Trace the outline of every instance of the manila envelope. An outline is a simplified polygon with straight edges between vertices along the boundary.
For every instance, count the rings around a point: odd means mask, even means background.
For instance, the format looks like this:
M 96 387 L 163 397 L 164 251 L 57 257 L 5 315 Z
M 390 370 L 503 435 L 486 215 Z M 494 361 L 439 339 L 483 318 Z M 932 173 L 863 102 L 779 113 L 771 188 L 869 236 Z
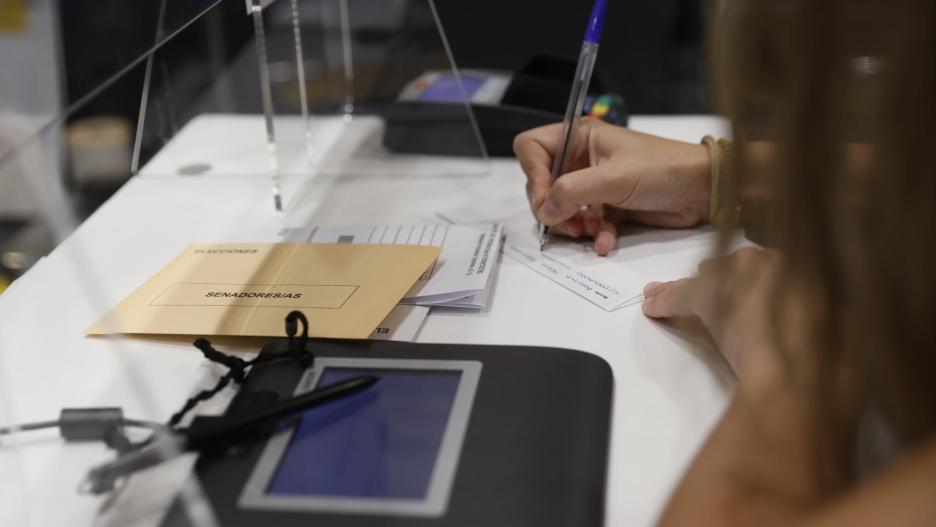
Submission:
M 86 331 L 90 335 L 116 334 L 159 334 L 217 336 L 285 336 L 284 318 L 292 310 L 302 311 L 309 320 L 309 335 L 314 337 L 366 339 L 439 255 L 440 247 L 402 245 L 302 244 L 193 244 Z

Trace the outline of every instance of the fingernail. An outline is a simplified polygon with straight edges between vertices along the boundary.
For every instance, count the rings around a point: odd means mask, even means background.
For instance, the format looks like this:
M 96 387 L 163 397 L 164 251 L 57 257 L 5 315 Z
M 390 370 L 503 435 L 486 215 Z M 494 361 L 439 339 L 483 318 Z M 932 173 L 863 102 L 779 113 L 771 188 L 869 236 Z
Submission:
M 642 304 L 642 310 L 645 315 L 649 316 L 653 316 L 652 314 L 653 304 L 654 302 L 652 298 L 647 298 Z
M 616 244 L 616 240 L 612 233 L 604 231 L 606 232 L 600 232 L 596 239 L 596 243 L 601 243 L 605 247 L 607 247 L 607 253 L 613 250 Z
M 645 296 L 654 294 L 653 293 L 664 283 L 660 282 L 649 282 L 645 287 L 643 292 Z
M 547 199 L 541 207 L 539 211 L 541 219 L 545 221 L 558 221 L 560 218 L 560 212 L 556 206 L 549 200 Z

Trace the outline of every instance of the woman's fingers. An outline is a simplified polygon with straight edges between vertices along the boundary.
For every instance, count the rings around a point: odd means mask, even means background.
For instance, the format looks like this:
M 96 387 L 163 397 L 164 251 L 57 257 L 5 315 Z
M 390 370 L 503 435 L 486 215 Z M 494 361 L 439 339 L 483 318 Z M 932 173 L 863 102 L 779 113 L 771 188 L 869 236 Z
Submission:
M 552 185 L 553 164 L 557 155 L 562 138 L 562 123 L 536 128 L 519 134 L 514 141 L 513 148 L 522 169 L 527 177 L 527 191 L 531 206 L 535 214 L 540 209 L 548 194 Z M 571 171 L 588 165 L 587 155 L 588 133 L 591 127 L 583 126 L 580 131 L 582 135 L 577 142 L 575 150 L 569 153 L 568 166 Z
M 551 232 L 575 238 L 582 236 L 587 236 L 594 239 L 594 248 L 597 254 L 605 256 L 615 248 L 618 234 L 618 217 L 614 214 L 608 214 L 605 208 L 599 205 L 584 210 L 565 221 L 550 228 Z
M 615 221 L 602 218 L 599 225 L 597 234 L 595 236 L 594 249 L 598 255 L 605 256 L 615 249 L 618 233 L 617 223 Z
M 691 278 L 687 278 L 674 282 L 653 282 L 646 285 L 644 291 L 645 301 L 643 305 L 644 311 L 647 315 L 656 318 L 663 318 L 677 316 L 697 316 L 705 321 L 713 318 L 719 306 L 725 307 L 725 300 L 737 300 L 738 295 L 747 295 L 752 289 L 763 289 L 764 279 L 770 276 L 771 268 L 776 266 L 779 259 L 778 254 L 746 246 L 732 254 L 707 259 L 699 264 L 699 274 Z
M 573 217 L 562 223 L 549 227 L 551 233 L 567 236 L 573 238 L 578 238 L 584 234 L 585 230 L 583 224 L 583 220 L 581 216 L 573 216 Z
M 541 207 L 550 188 L 551 180 L 552 157 L 549 138 L 552 134 L 547 130 L 539 128 L 518 135 L 514 142 L 514 150 L 523 171 L 527 177 L 527 191 L 531 206 L 535 212 Z
M 666 318 L 682 316 L 696 316 L 694 307 L 700 278 L 693 278 L 685 278 L 674 282 L 660 283 L 650 283 L 645 289 L 645 300 L 643 304 L 643 312 L 648 316 L 654 318 Z
M 577 213 L 583 205 L 597 205 L 611 203 L 617 200 L 619 188 L 628 184 L 630 179 L 623 175 L 615 173 L 611 167 L 599 166 L 584 168 L 564 175 L 553 183 L 544 202 L 537 212 L 537 216 L 544 224 L 551 225 L 563 221 Z

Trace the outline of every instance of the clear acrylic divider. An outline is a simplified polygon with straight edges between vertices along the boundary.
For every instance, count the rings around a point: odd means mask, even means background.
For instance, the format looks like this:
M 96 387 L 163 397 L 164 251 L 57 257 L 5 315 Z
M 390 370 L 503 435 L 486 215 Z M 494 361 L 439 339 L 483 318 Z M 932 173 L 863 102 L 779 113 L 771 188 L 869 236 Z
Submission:
M 96 0 L 92 2 L 56 2 L 52 0 L 33 0 L 28 2 L 15 1 L 4 7 L 4 19 L 0 24 L 0 69 L 6 73 L 0 81 L 0 125 L 14 131 L 0 140 L 0 167 L 48 127 L 61 127 L 65 119 L 81 110 L 112 86 L 142 65 L 151 54 L 228 0 L 155 0 L 131 2 L 124 0 Z M 76 31 L 70 26 L 75 11 L 93 9 L 96 16 L 81 18 L 96 27 L 81 27 L 82 35 L 97 34 L 94 39 L 62 41 Z M 66 83 L 63 66 L 67 63 L 82 67 L 80 72 L 69 72 Z M 120 45 L 108 45 L 108 36 L 119 35 Z M 33 82 L 22 82 L 24 76 Z
M 327 188 L 336 178 L 359 177 L 401 178 L 482 176 L 489 173 L 489 163 L 469 104 L 471 97 L 452 57 L 432 0 L 247 0 L 245 22 L 252 26 L 252 37 L 224 62 L 213 65 L 219 71 L 195 98 L 179 98 L 175 71 L 183 66 L 169 44 L 153 54 L 141 119 L 142 144 L 138 151 L 138 166 L 149 177 L 202 175 L 212 177 L 269 177 L 273 183 L 271 205 L 286 212 L 296 205 L 326 198 Z M 444 93 L 441 101 L 420 99 L 420 88 L 433 79 Z M 199 153 L 173 148 L 173 143 L 186 144 L 193 140 L 204 146 Z M 208 56 L 209 50 L 189 46 L 191 56 Z
M 96 0 L 92 3 L 35 0 L 7 3 L 0 14 L 0 65 L 5 73 L 0 82 L 0 212 L 27 224 L 26 230 L 39 233 L 41 251 L 3 253 L 3 267 L 28 272 L 0 294 L 0 430 L 31 423 L 55 422 L 62 407 L 120 406 L 127 418 L 162 422 L 178 405 L 153 378 L 154 369 L 163 381 L 174 367 L 181 368 L 171 392 L 175 397 L 216 381 L 217 371 L 205 371 L 200 355 L 189 344 L 173 346 L 124 337 L 101 340 L 81 338 L 88 324 L 87 313 L 102 314 L 114 306 L 114 276 L 106 275 L 104 262 L 122 259 L 120 250 L 100 251 L 125 229 L 115 221 L 108 232 L 92 237 L 73 236 L 80 224 L 79 203 L 68 175 L 81 162 L 72 146 L 88 139 L 73 128 L 71 120 L 90 107 L 107 105 L 111 89 L 138 74 L 158 51 L 182 45 L 195 34 L 221 43 L 232 6 L 237 8 L 237 20 L 246 20 L 243 0 Z M 157 481 L 144 477 L 121 478 L 114 490 L 98 494 L 81 493 L 80 485 L 92 468 L 114 460 L 117 454 L 99 442 L 65 444 L 55 428 L 0 433 L 0 525 L 36 526 L 61 525 L 158 525 L 166 506 L 177 496 L 194 526 L 217 525 L 197 482 L 186 477 L 192 456 L 180 457 L 172 473 L 154 472 Z M 62 47 L 70 9 L 92 9 L 96 42 L 69 41 L 68 49 Z M 89 150 L 93 161 L 130 164 L 131 147 L 123 149 Z M 155 149 L 160 140 L 172 141 L 172 122 L 163 122 L 149 139 L 139 137 L 139 150 Z M 191 74 L 187 88 L 173 96 L 196 98 L 203 88 Z M 90 67 L 77 73 L 64 70 L 67 56 Z M 161 454 L 170 459 L 181 452 L 169 443 Z M 203 71 L 211 77 L 210 60 L 187 71 Z M 158 354 L 176 351 L 174 366 Z M 144 440 L 146 432 L 130 431 L 132 440 Z M 214 46 L 211 57 L 224 56 L 223 49 Z M 48 258 L 39 256 L 55 246 Z M 150 492 L 137 488 L 148 483 Z M 121 36 L 108 44 L 108 36 Z
M 307 88 L 310 123 L 309 152 L 300 151 L 301 142 L 293 142 L 282 150 L 282 197 L 287 208 L 308 199 L 323 199 L 326 185 L 308 185 L 309 181 L 347 177 L 369 177 L 392 178 L 481 176 L 489 172 L 487 157 L 469 104 L 470 98 L 450 51 L 432 0 L 300 0 L 298 16 L 303 30 L 302 43 L 306 65 L 304 83 Z M 438 79 L 438 84 L 447 86 L 446 100 L 442 104 L 420 100 L 419 88 L 431 79 Z M 273 35 L 286 32 L 285 6 L 273 5 L 267 9 L 267 18 L 275 29 Z M 302 115 L 284 103 L 274 109 L 285 130 Z M 308 163 L 309 171 L 298 169 Z M 284 93 L 296 92 L 282 87 Z

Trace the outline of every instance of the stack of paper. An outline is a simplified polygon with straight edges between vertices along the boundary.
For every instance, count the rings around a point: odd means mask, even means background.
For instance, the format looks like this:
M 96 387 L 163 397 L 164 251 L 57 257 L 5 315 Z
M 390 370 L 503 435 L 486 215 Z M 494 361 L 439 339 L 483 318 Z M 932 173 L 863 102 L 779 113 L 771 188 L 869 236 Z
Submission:
M 428 269 L 404 296 L 400 303 L 424 306 L 441 306 L 467 308 L 482 308 L 487 305 L 489 289 L 502 238 L 502 227 L 500 223 L 476 223 L 464 225 L 424 224 L 351 226 L 341 227 L 315 227 L 283 229 L 275 233 L 260 233 L 254 241 L 298 243 L 379 244 L 432 246 L 441 247 L 441 253 L 436 263 Z

